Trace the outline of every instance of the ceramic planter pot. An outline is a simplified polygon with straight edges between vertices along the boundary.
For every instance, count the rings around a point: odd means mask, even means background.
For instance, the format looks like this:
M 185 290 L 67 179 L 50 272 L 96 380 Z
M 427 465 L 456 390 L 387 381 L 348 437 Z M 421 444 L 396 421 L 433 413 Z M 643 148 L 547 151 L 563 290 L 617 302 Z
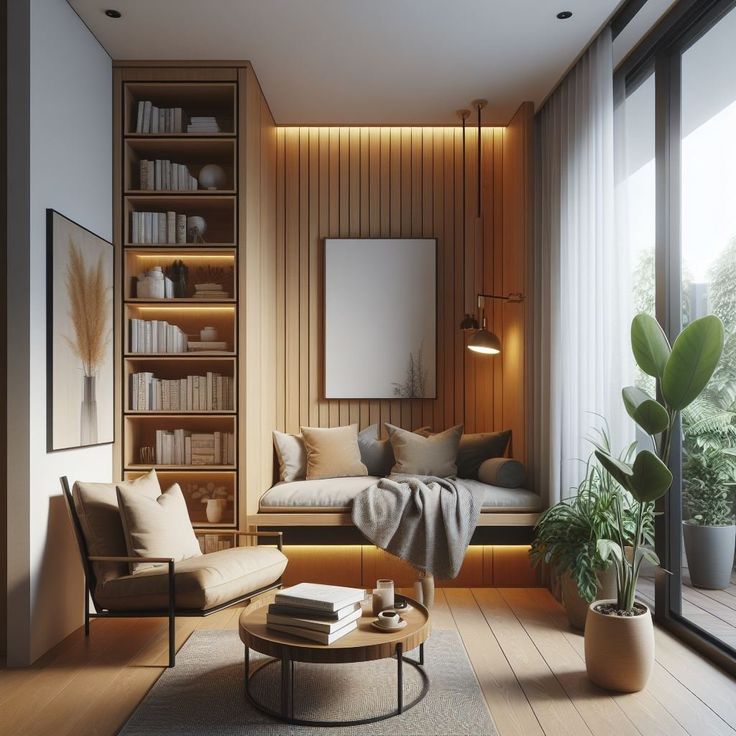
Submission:
M 641 604 L 646 613 L 635 616 L 606 615 L 595 610 L 599 604 L 617 603 L 615 599 L 598 600 L 590 604 L 585 627 L 585 658 L 588 677 L 596 684 L 606 689 L 621 692 L 638 692 L 646 686 L 652 671 L 654 660 L 654 635 L 652 618 L 649 608 Z
M 561 579 L 562 597 L 568 619 L 572 627 L 580 631 L 584 630 L 589 607 L 589 603 L 580 596 L 575 582 L 569 574 L 565 574 Z M 612 564 L 605 570 L 599 572 L 598 577 L 599 582 L 598 587 L 597 599 L 604 599 L 616 597 L 616 575 L 615 568 Z
M 224 517 L 227 505 L 227 499 L 206 499 L 206 516 L 209 523 L 220 523 Z
M 736 538 L 736 525 L 716 526 L 701 525 L 685 521 L 683 525 L 684 542 L 691 582 L 696 587 L 708 589 L 726 589 L 730 584 L 731 572 L 733 567 Z

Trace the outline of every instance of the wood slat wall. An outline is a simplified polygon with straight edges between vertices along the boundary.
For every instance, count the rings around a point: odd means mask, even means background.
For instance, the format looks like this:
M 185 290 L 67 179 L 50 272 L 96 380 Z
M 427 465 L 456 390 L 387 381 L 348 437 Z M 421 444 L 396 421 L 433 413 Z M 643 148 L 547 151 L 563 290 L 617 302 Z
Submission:
M 460 127 L 282 127 L 277 134 L 276 315 L 276 428 L 298 433 L 300 426 L 335 426 L 356 422 L 362 427 L 384 420 L 409 428 L 427 425 L 438 431 L 463 421 L 467 432 L 513 429 L 513 455 L 525 460 L 525 381 L 524 350 L 527 304 L 496 304 L 488 311 L 489 325 L 502 339 L 503 353 L 499 358 L 479 356 L 465 349 L 466 336 L 457 328 L 465 311 L 473 311 L 476 291 L 526 292 L 529 243 L 531 104 L 522 105 L 508 128 L 484 128 L 482 132 L 481 220 L 476 217 L 476 131 L 468 128 L 466 142 L 466 245 L 463 249 L 462 135 Z M 323 395 L 323 248 L 325 237 L 410 237 L 415 235 L 438 238 L 438 293 L 437 400 L 324 400 Z M 361 299 L 381 299 L 381 284 L 367 284 Z

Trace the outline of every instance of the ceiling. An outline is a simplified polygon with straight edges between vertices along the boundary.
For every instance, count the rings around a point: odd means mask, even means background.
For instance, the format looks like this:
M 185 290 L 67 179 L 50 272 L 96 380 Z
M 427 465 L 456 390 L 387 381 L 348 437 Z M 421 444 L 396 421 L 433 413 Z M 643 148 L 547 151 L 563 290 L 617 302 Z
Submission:
M 483 122 L 505 125 L 522 101 L 531 100 L 538 106 L 589 41 L 610 16 L 621 0 L 68 0 L 113 59 L 246 59 L 252 62 L 278 124 L 457 124 L 455 111 L 481 96 L 490 100 Z M 118 9 L 124 17 L 114 20 L 104 14 L 106 8 Z M 558 21 L 556 14 L 561 10 L 573 10 L 573 18 Z

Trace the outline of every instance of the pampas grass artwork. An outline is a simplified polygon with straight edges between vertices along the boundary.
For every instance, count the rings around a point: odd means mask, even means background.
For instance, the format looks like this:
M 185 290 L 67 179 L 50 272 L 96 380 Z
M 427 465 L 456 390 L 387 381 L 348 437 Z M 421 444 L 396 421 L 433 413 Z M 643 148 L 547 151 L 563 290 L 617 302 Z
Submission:
M 48 399 L 49 411 L 48 447 L 49 451 L 112 442 L 114 437 L 113 302 L 113 249 L 111 244 L 53 210 L 47 210 L 48 253 L 49 319 L 48 329 L 49 375 Z
M 66 285 L 70 308 L 69 315 L 73 328 L 73 337 L 65 336 L 74 353 L 80 359 L 86 377 L 94 376 L 105 355 L 105 351 L 109 338 L 108 315 L 110 301 L 105 280 L 102 255 L 98 258 L 96 263 L 87 268 L 78 249 L 70 236 L 69 241 L 69 259 L 66 276 Z

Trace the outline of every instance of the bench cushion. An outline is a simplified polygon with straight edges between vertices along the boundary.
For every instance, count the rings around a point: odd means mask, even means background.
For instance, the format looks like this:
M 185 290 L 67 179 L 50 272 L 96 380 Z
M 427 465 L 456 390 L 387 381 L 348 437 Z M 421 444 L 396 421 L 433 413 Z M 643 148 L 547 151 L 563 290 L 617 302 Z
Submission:
M 275 582 L 282 574 L 287 564 L 287 558 L 275 547 L 257 546 L 232 548 L 184 560 L 175 564 L 175 591 L 177 608 L 201 611 L 207 610 L 253 592 Z M 126 611 L 164 609 L 168 607 L 168 565 L 160 565 L 140 572 L 110 579 L 96 587 L 96 602 L 105 609 L 113 611 Z
M 353 499 L 362 491 L 379 481 L 381 479 L 372 475 L 363 477 L 341 478 L 277 483 L 261 497 L 259 510 L 264 513 L 308 511 L 306 512 L 344 512 L 350 509 Z M 472 490 L 478 490 L 482 494 L 483 500 L 482 512 L 530 512 L 540 510 L 541 504 L 539 496 L 531 491 L 519 488 L 504 488 L 488 485 L 476 480 L 465 479 L 461 480 Z

